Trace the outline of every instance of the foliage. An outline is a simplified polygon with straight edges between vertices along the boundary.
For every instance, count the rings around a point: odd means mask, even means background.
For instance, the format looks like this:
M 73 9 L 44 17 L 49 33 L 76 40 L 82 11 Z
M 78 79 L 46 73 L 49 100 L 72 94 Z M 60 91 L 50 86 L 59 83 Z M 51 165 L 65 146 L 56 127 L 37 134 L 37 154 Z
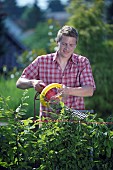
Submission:
M 22 68 L 24 68 L 30 64 L 33 60 L 35 60 L 38 55 L 43 52 L 44 53 L 46 52 L 43 50 L 39 50 L 38 52 L 35 50 L 31 50 L 33 51 L 27 51 L 23 52 L 21 56 L 18 57 L 18 62 L 21 63 Z
M 24 39 L 23 41 L 27 47 L 28 46 L 30 49 L 34 50 L 33 49 L 40 53 L 39 51 L 41 50 L 43 55 L 43 51 L 44 53 L 44 54 L 48 52 L 53 51 L 55 46 L 55 42 L 56 32 L 57 32 L 59 28 L 59 24 L 51 19 L 46 22 L 44 22 L 38 23 L 35 29 L 34 34 L 31 35 Z
M 4 7 L 4 11 L 7 13 L 8 17 L 13 18 L 11 19 L 15 20 L 19 19 L 21 15 L 24 10 L 24 9 L 22 6 L 21 8 L 17 6 L 17 4 L 16 0 L 3 0 Z
M 102 55 L 104 59 L 103 53 L 104 55 L 104 50 L 106 50 L 107 49 L 103 49 L 104 45 L 104 41 L 105 43 L 107 41 L 107 37 L 112 34 L 112 26 L 104 22 L 104 12 L 105 4 L 103 0 L 98 0 L 100 1 L 95 0 L 91 2 L 89 2 L 84 3 L 81 1 L 72 1 L 72 3 L 69 8 L 69 12 L 73 14 L 70 18 L 68 23 L 73 25 L 74 27 L 78 29 L 79 35 L 79 42 L 78 47 L 81 52 L 90 58 L 91 62 L 94 63 L 98 61 L 99 58 L 100 60 Z M 74 7 L 76 10 L 76 12 L 74 14 L 72 13 L 73 9 Z M 79 17 L 79 21 L 78 19 Z
M 4 55 L 6 52 L 6 50 L 7 44 L 5 36 L 6 30 L 4 22 L 5 16 L 6 18 L 6 14 L 3 10 L 3 6 L 1 1 L 0 4 L 0 57 Z
M 113 24 L 113 2 L 112 0 L 109 6 L 107 6 L 106 14 L 107 12 L 107 19 L 108 23 Z
M 72 0 L 68 10 L 71 15 L 69 19 L 68 24 L 73 26 L 78 29 L 79 35 L 79 39 L 78 46 L 76 50 L 76 51 L 89 58 L 92 67 L 94 78 L 96 83 L 96 87 L 97 87 L 94 95 L 92 99 L 88 98 L 86 100 L 86 108 L 90 107 L 96 111 L 94 112 L 100 112 L 99 116 L 107 117 L 106 113 L 111 114 L 113 114 L 112 110 L 113 110 L 112 102 L 113 98 L 113 96 L 111 95 L 113 79 L 112 77 L 113 71 L 111 63 L 112 63 L 113 59 L 112 55 L 113 53 L 113 25 L 111 25 L 105 22 L 106 15 L 105 11 L 106 7 L 104 1 L 102 0 L 96 1 L 98 0 L 89 1 L 85 2 Z
M 26 111 L 25 108 L 27 105 L 26 100 L 27 96 L 25 96 L 26 91 L 23 95 L 21 102 L 21 103 L 16 110 L 11 110 L 13 109 L 8 108 L 7 101 L 10 99 L 8 98 L 4 98 L 0 97 L 0 118 L 5 118 L 7 124 L 5 125 L 7 126 L 2 126 L 0 129 L 0 146 L 1 150 L 0 155 L 0 165 L 9 169 L 13 169 L 17 170 L 24 169 L 28 170 L 31 169 L 31 165 L 34 160 L 34 153 L 33 149 L 36 149 L 34 144 L 37 140 L 32 129 L 34 129 L 32 118 L 30 118 L 26 120 L 21 120 Z
M 23 6 L 18 6 L 16 0 L 3 0 L 4 6 L 4 10 L 8 15 L 11 18 L 22 28 L 27 30 L 28 29 L 35 28 L 36 24 L 41 21 L 43 21 L 45 17 L 44 14 L 44 13 L 37 4 L 35 0 L 34 4 L 31 6 L 27 6 L 29 5 Z M 32 21 L 31 23 L 31 19 L 32 17 Z M 10 9 L 9 7 L 10 5 Z
M 113 131 L 109 131 L 109 130 L 106 124 L 104 124 L 103 120 L 99 118 L 96 121 L 95 116 L 97 115 L 90 115 L 90 120 L 88 117 L 85 122 L 79 121 L 78 122 L 76 118 L 73 120 L 70 116 L 69 110 L 67 114 L 65 110 L 65 115 L 62 115 L 53 125 L 53 122 L 44 124 L 44 127 L 42 127 L 38 142 L 39 144 L 39 148 L 41 148 L 41 154 L 40 161 L 41 159 L 41 164 L 39 168 L 45 170 L 49 168 L 51 170 L 55 169 L 68 170 L 72 169 L 73 170 L 79 170 L 83 169 L 85 170 L 96 169 L 100 169 L 111 170 L 113 166 L 112 163 L 112 152 L 113 147 L 112 143 Z M 108 143 L 106 142 L 109 141 Z
M 25 24 L 25 29 L 31 29 L 36 27 L 37 23 L 38 23 L 44 20 L 44 12 L 42 12 L 40 8 L 37 4 L 38 3 L 34 2 L 33 6 L 29 7 L 26 7 L 26 9 L 22 15 L 21 19 L 25 22 L 26 26 Z
M 71 110 L 67 110 L 62 104 L 61 107 L 61 112 L 57 116 L 56 120 L 48 119 L 48 121 L 43 119 L 41 129 L 37 128 L 39 123 L 39 119 L 34 123 L 32 118 L 30 118 L 25 120 L 21 119 L 26 112 L 27 105 L 26 100 L 28 97 L 25 90 L 23 94 L 20 105 L 14 110 L 10 109 L 7 105 L 9 98 L 0 97 L 0 118 L 5 118 L 7 122 L 6 126 L 1 126 L 0 131 L 0 146 L 1 150 L 0 155 L 0 166 L 15 170 L 19 170 L 23 169 L 28 170 L 32 169 L 47 170 L 58 170 L 56 169 L 65 170 L 82 170 L 99 169 L 109 170 L 113 169 L 113 165 L 112 161 L 113 157 L 113 144 L 112 140 L 113 136 L 113 127 L 112 125 L 113 119 L 112 117 L 107 120 L 110 121 L 105 123 L 102 118 L 96 118 L 96 114 L 94 115 L 89 114 L 89 116 L 84 120 L 80 121 L 77 117 L 73 117 Z
M 5 97 L 6 98 L 10 96 L 10 100 L 8 101 L 7 101 L 10 108 L 16 109 L 19 104 L 20 103 L 23 91 L 19 89 L 16 88 L 16 83 L 17 77 L 18 75 L 16 71 L 16 74 L 12 74 L 5 79 L 1 76 L 0 81 L 0 95 Z M 27 98 L 28 107 L 26 108 L 27 112 L 28 113 L 24 116 L 25 118 L 32 117 L 34 113 L 34 99 L 35 93 L 36 93 L 34 89 L 29 89 L 27 92 L 27 93 L 29 97 L 30 98 Z M 39 113 L 39 101 L 37 101 L 36 103 L 37 105 L 37 107 L 36 112 L 38 116 Z
M 58 1 L 54 0 L 49 0 L 48 3 L 49 1 L 48 8 L 49 10 L 53 12 L 54 12 L 58 11 L 56 12 L 60 11 L 58 12 L 63 11 L 66 9 L 64 9 L 65 7 L 61 2 L 61 0 L 56 0 Z

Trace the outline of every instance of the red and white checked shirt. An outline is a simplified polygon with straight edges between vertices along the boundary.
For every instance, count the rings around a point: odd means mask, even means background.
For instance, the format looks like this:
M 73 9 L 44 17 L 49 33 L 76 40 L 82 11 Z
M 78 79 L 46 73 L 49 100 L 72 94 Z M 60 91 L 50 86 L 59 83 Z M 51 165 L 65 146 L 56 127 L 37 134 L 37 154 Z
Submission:
M 39 56 L 27 67 L 24 70 L 21 77 L 32 79 L 43 80 L 43 82 L 47 85 L 52 83 L 56 83 L 63 84 L 68 87 L 77 87 L 85 85 L 92 85 L 94 88 L 95 90 L 95 83 L 93 78 L 92 71 L 89 61 L 86 57 L 80 55 L 74 54 L 72 56 L 69 60 L 66 66 L 64 71 L 62 73 L 62 70 L 59 64 L 56 60 L 57 56 L 57 52 L 55 53 L 49 54 L 41 56 Z M 66 100 L 64 104 L 70 108 L 73 108 L 77 110 L 83 110 L 85 109 L 83 97 L 73 96 L 69 96 Z M 49 113 L 51 110 L 47 108 L 40 105 L 40 116 L 45 116 L 43 117 L 49 116 Z

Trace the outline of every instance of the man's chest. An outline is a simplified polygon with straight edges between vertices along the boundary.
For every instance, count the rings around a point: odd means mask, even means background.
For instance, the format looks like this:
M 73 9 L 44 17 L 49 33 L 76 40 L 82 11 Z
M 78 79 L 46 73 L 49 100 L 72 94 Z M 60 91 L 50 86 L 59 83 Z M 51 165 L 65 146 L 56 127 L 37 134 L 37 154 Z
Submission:
M 40 69 L 39 74 L 40 79 L 44 80 L 44 82 L 48 84 L 53 83 L 59 83 L 67 85 L 65 86 L 70 86 L 74 87 L 78 80 L 77 79 L 79 78 L 77 78 L 79 75 L 79 70 L 77 66 L 73 64 L 69 65 L 67 65 L 64 67 L 64 71 L 60 66 L 61 65 L 52 64 L 54 65 L 44 65 L 46 66 L 42 68 L 44 69 Z

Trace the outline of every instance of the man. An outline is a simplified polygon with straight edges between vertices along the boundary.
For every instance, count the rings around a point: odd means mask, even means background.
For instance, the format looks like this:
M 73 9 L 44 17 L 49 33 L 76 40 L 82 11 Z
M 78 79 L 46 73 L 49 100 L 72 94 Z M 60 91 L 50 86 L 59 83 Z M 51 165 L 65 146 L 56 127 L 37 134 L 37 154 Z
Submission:
M 92 73 L 91 67 L 88 59 L 85 57 L 74 53 L 74 48 L 75 50 L 78 40 L 78 35 L 77 30 L 70 26 L 65 25 L 58 32 L 56 40 L 58 46 L 58 50 L 54 53 L 49 54 L 45 55 L 39 56 L 26 68 L 24 70 L 21 76 L 17 81 L 16 85 L 17 87 L 22 89 L 33 88 L 37 91 L 40 92 L 42 91 L 42 85 L 40 84 L 45 84 L 47 85 L 53 83 L 58 83 L 63 85 L 63 88 L 60 90 L 63 90 L 63 95 L 66 96 L 65 103 L 66 106 L 79 110 L 83 110 L 85 109 L 83 96 L 84 97 L 88 96 L 92 96 L 94 92 L 95 88 L 95 84 Z M 44 107 L 45 106 L 40 106 L 40 116 L 50 116 L 49 111 L 50 113 L 50 108 Z

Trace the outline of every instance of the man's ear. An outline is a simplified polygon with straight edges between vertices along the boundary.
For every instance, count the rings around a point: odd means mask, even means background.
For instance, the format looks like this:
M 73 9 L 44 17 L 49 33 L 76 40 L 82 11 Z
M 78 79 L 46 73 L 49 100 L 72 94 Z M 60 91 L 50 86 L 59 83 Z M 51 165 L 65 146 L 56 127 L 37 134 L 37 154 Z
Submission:
M 56 37 L 55 41 L 58 45 L 59 42 L 58 39 Z

